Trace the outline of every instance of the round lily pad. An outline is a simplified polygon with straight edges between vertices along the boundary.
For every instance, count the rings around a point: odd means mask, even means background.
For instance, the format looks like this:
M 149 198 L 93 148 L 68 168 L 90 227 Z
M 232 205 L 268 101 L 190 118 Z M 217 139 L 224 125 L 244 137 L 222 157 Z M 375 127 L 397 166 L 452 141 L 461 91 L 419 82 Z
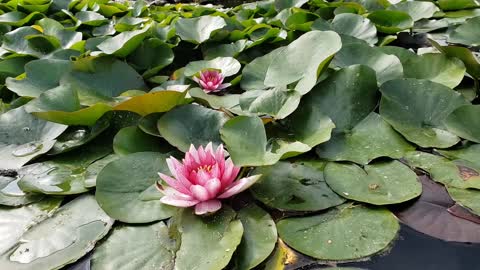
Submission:
M 379 10 L 373 12 L 368 15 L 368 19 L 370 19 L 376 26 L 379 32 L 390 34 L 394 34 L 403 30 L 413 27 L 414 22 L 412 18 L 406 13 L 401 11 L 393 10 Z
M 458 136 L 480 144 L 480 105 L 465 105 L 458 108 L 454 111 L 446 118 L 445 123 L 447 129 Z
M 324 170 L 325 178 L 329 186 L 336 192 L 346 198 L 376 205 L 397 204 L 412 199 L 420 195 L 422 191 L 422 185 L 418 182 L 416 174 L 405 165 L 397 161 L 389 161 L 366 165 L 363 169 L 357 165 L 351 164 L 329 163 Z
M 272 166 L 259 167 L 254 170 L 254 174 L 262 174 L 261 178 L 252 186 L 251 191 L 254 197 L 270 207 L 282 210 L 303 211 L 316 211 L 325 209 L 342 204 L 345 200 L 332 191 L 325 181 L 321 170 L 295 163 L 283 162 L 279 162 Z
M 290 218 L 284 219 L 277 223 L 277 227 L 281 238 L 291 247 L 305 254 L 321 260 L 331 260 L 335 261 L 354 260 L 370 256 L 386 249 L 395 238 L 400 227 L 394 215 L 386 209 L 376 208 L 369 208 L 365 206 L 346 204 L 330 210 L 325 213 L 307 217 Z
M 128 155 L 110 163 L 103 169 L 97 177 L 96 190 L 96 197 L 99 204 L 106 212 L 110 216 L 118 220 L 129 223 L 142 223 L 165 219 L 169 217 L 175 212 L 175 208 L 162 204 L 157 198 L 152 200 L 142 200 L 141 194 L 154 185 L 159 179 L 158 172 L 168 174 L 169 172 L 166 162 L 167 156 L 159 153 L 151 152 L 141 152 Z
M 448 187 L 447 190 L 452 199 L 461 205 L 467 208 L 473 212 L 478 215 L 480 215 L 480 192 L 479 190 L 471 189 L 463 189 L 451 187 Z

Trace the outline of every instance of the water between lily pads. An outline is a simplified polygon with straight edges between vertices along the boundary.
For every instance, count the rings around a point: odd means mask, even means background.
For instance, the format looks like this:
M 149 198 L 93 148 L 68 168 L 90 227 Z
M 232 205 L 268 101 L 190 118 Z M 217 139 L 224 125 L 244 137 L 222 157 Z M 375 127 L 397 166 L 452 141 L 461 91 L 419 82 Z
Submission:
M 478 269 L 478 254 L 480 254 L 480 244 L 457 243 L 447 242 L 420 233 L 402 224 L 400 235 L 390 252 L 380 256 L 373 256 L 369 261 L 341 264 L 337 265 L 344 267 L 357 267 L 367 270 L 469 270 Z M 64 268 L 64 270 L 90 270 L 90 256 L 88 256 L 72 265 Z M 288 268 L 291 270 L 303 270 L 324 269 L 324 267 L 317 265 L 311 265 L 297 268 Z

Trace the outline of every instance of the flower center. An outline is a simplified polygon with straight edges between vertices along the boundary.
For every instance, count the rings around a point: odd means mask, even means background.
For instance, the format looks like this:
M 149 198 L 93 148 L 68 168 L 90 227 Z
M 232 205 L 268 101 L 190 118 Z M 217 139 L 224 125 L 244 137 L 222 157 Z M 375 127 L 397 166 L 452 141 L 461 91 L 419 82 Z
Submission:
M 197 172 L 202 170 L 203 171 L 207 172 L 211 172 L 212 168 L 212 165 L 205 165 L 198 167 L 196 170 Z

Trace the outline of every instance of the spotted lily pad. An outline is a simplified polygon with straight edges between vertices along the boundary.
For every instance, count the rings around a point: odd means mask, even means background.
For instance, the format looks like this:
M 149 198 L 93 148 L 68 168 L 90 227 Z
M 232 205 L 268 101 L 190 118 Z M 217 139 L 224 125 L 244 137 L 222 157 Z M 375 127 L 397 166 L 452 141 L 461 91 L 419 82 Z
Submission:
M 399 203 L 415 198 L 421 194 L 421 184 L 418 182 L 416 174 L 406 166 L 397 161 L 373 163 L 362 168 L 356 165 L 352 164 L 329 163 L 325 168 L 325 178 L 329 186 L 336 192 L 344 197 L 352 200 L 364 202 L 376 205 L 394 204 Z
M 299 211 L 316 211 L 325 209 L 342 204 L 345 200 L 332 191 L 325 181 L 322 170 L 317 169 L 296 163 L 283 162 L 279 162 L 272 166 L 267 166 L 256 168 L 254 172 L 262 175 L 256 184 L 252 186 L 251 191 L 255 198 L 270 207 L 282 210 Z
M 480 143 L 480 121 L 479 117 L 480 111 L 480 105 L 466 105 L 458 108 L 451 113 L 445 120 L 445 124 L 448 130 L 460 137 L 467 139 L 474 142 Z
M 396 237 L 400 227 L 394 215 L 386 209 L 376 208 L 370 208 L 360 205 L 345 204 L 321 214 L 307 217 L 301 217 L 287 218 L 282 220 L 277 223 L 277 227 L 281 238 L 291 247 L 305 254 L 318 259 L 335 261 L 352 260 L 358 259 L 370 256 L 379 252 L 387 248 Z

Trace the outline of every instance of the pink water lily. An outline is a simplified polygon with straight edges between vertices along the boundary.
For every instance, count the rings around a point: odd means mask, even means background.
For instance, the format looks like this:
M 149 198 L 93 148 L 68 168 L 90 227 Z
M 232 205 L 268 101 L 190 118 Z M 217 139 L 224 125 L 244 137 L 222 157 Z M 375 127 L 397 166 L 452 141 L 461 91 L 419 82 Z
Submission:
M 201 87 L 206 93 L 213 92 L 217 92 L 231 85 L 232 84 L 226 83 L 222 84 L 224 77 L 221 73 L 220 71 L 212 69 L 205 69 L 207 70 L 202 70 L 199 74 L 193 77 L 193 80 L 198 83 Z
M 204 149 L 201 145 L 197 150 L 192 144 L 181 163 L 173 157 L 167 158 L 167 164 L 173 177 L 159 173 L 160 178 L 166 182 L 168 186 L 157 183 L 157 187 L 164 195 L 160 200 L 162 203 L 183 208 L 195 206 L 195 214 L 200 215 L 215 212 L 221 208 L 222 204 L 220 200 L 230 197 L 247 189 L 259 179 L 260 175 L 256 175 L 235 180 L 241 168 L 235 166 L 230 157 L 225 161 L 225 154 L 229 154 L 224 149 L 222 144 L 214 150 L 211 142 Z

